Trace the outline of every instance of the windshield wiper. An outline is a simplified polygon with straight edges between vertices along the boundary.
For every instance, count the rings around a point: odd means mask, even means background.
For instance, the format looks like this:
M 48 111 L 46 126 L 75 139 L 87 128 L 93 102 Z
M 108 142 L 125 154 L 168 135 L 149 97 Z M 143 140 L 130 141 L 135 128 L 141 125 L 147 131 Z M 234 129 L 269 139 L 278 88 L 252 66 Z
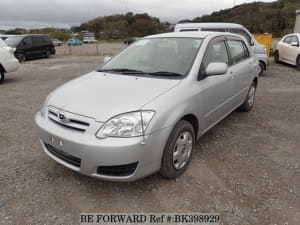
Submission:
M 182 74 L 173 72 L 164 71 L 160 71 L 156 72 L 148 73 L 150 75 L 165 76 L 166 76 L 181 77 L 185 75 Z
M 96 71 L 99 72 L 118 72 L 124 74 L 145 74 L 145 72 L 131 69 L 123 68 L 115 68 L 111 69 L 100 69 Z

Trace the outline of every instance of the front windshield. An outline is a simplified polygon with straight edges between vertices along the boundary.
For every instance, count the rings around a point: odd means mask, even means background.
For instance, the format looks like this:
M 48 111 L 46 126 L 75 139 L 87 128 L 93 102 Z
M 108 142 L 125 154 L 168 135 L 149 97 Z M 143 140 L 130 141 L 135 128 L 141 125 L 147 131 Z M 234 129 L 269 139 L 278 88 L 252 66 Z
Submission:
M 17 37 L 7 37 L 9 38 L 5 39 L 5 43 L 9 46 L 15 47 L 19 44 L 23 37 L 19 37 L 15 36 Z
M 162 72 L 170 74 L 172 73 L 183 76 L 188 73 L 192 65 L 196 55 L 202 43 L 203 39 L 195 38 L 153 38 L 151 39 L 145 39 L 135 42 L 116 56 L 101 68 L 97 71 L 127 70 L 138 71 L 149 74 Z

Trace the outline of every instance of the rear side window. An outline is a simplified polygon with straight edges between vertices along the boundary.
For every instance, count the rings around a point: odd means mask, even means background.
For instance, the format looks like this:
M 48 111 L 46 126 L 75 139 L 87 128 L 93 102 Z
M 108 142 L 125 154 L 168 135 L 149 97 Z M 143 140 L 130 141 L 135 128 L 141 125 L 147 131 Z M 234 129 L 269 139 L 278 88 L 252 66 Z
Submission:
M 299 44 L 299 41 L 297 36 L 291 36 L 290 44 L 293 43 L 297 42 L 295 43 Z
M 290 44 L 291 42 L 292 37 L 291 36 L 287 36 L 289 37 L 284 38 L 283 42 L 287 44 Z
M 243 36 L 248 42 L 249 43 L 250 43 L 252 38 L 251 37 L 245 30 L 241 29 L 240 29 L 233 28 L 229 29 L 229 32 L 237 34 Z
M 207 31 L 220 32 L 225 32 L 225 29 L 221 28 L 202 28 L 201 31 Z
M 46 36 L 42 36 L 43 41 L 46 42 L 51 42 L 51 41 L 50 37 Z
M 32 38 L 30 37 L 25 37 L 23 40 L 23 44 L 26 45 L 31 45 L 32 43 Z
M 226 47 L 225 41 L 220 41 L 216 42 L 210 43 L 207 49 L 206 55 L 204 61 L 204 68 L 206 69 L 207 66 L 211 63 L 217 62 L 229 64 L 229 60 L 228 53 Z
M 180 32 L 185 32 L 198 31 L 198 29 L 181 29 Z
M 248 50 L 243 41 L 235 40 L 228 40 L 228 44 L 229 48 L 232 58 L 232 63 L 235 64 L 240 62 L 250 57 L 249 51 Z
M 37 37 L 32 37 L 32 42 L 35 44 L 39 44 L 43 43 L 43 41 L 42 37 L 36 36 Z

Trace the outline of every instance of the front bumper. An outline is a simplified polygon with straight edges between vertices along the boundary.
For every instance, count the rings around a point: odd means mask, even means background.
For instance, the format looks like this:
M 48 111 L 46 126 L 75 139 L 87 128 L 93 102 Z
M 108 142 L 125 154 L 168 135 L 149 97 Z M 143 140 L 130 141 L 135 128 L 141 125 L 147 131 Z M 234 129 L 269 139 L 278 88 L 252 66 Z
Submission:
M 43 150 L 53 159 L 59 163 L 73 170 L 85 175 L 112 181 L 133 181 L 151 174 L 159 170 L 161 165 L 161 160 L 164 148 L 172 128 L 167 128 L 145 136 L 145 141 L 142 137 L 126 138 L 115 138 L 97 139 L 94 132 L 78 132 L 56 124 L 47 117 L 42 116 L 39 111 L 35 117 L 38 133 Z M 136 167 L 132 174 L 121 175 L 109 175 L 99 173 L 99 167 L 104 168 L 117 167 L 129 165 L 135 165 L 136 162 Z M 49 150 L 49 145 L 71 159 L 75 158 L 75 162 L 78 158 L 80 162 L 79 166 L 67 160 L 59 155 L 53 153 L 53 151 Z

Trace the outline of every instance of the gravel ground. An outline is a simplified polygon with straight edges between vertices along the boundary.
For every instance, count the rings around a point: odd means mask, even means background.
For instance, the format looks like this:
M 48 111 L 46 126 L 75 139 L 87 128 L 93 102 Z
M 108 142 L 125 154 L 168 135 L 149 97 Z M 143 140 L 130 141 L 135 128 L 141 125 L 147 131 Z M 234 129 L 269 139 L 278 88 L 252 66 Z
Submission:
M 300 225 L 300 72 L 288 65 L 276 65 L 272 62 L 266 75 L 260 78 L 255 108 L 249 113 L 234 112 L 199 140 L 189 168 L 184 175 L 175 180 L 166 180 L 156 174 L 134 183 L 112 183 L 83 176 L 64 167 L 49 158 L 41 149 L 36 132 L 33 118 L 35 113 L 41 106 L 47 94 L 56 87 L 97 67 L 102 62 L 103 56 L 56 56 L 49 59 L 34 60 L 23 63 L 19 71 L 7 75 L 7 80 L 0 88 L 0 225 L 18 224 L 79 224 L 79 213 L 88 212 L 104 213 L 121 212 L 154 212 L 212 212 L 220 213 L 223 224 L 248 225 Z

